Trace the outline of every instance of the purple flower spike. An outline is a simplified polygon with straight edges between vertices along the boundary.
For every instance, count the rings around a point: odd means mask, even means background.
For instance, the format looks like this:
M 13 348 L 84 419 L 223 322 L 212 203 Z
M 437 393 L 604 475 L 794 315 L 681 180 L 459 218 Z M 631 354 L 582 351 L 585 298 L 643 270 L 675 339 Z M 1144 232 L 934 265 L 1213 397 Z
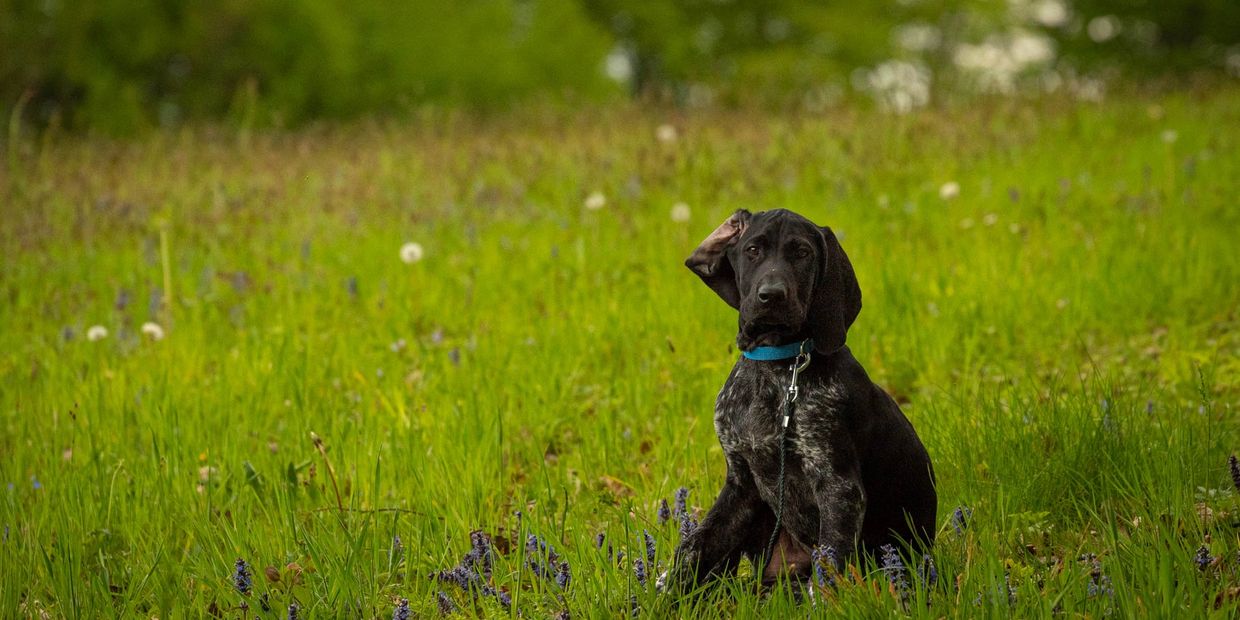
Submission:
M 660 504 L 657 513 L 658 523 L 661 525 L 669 521 L 672 515 L 667 501 L 665 498 L 660 500 Z
M 449 615 L 459 611 L 454 601 L 444 592 L 441 591 L 437 593 L 437 603 L 439 611 L 442 615 Z
M 293 603 L 288 606 L 287 620 L 298 620 L 300 608 L 296 603 Z
M 958 536 L 963 534 L 963 530 L 967 529 L 973 513 L 972 509 L 965 506 L 959 506 L 953 513 L 951 520 L 951 524 L 955 530 Z
M 238 558 L 235 563 L 235 567 L 233 577 L 233 582 L 235 587 L 240 594 L 248 596 L 252 589 L 252 573 L 249 566 L 244 559 Z
M 1210 553 L 1209 548 L 1203 544 L 1197 551 L 1194 558 L 1195 563 L 1200 571 L 1206 571 L 1215 559 Z
M 558 569 L 555 575 L 555 581 L 558 587 L 562 589 L 567 589 L 571 581 L 571 573 L 569 563 L 566 561 L 559 563 Z
M 393 613 L 393 620 L 409 620 L 410 616 L 409 602 L 407 598 L 401 598 Z
M 637 581 L 640 585 L 645 586 L 648 578 L 645 563 L 641 558 L 638 558 L 633 561 L 634 574 Z
M 675 491 L 674 498 L 674 507 L 673 516 L 680 518 L 687 515 L 687 499 L 689 492 L 688 488 L 680 487 Z
M 1229 456 L 1228 462 L 1230 474 L 1233 484 L 1237 491 L 1240 491 L 1240 460 L 1238 460 L 1236 455 L 1233 454 Z
M 838 557 L 834 548 L 830 546 L 823 547 L 818 545 L 811 552 L 811 558 L 814 568 L 815 583 L 819 586 L 835 586 L 835 581 L 833 572 L 839 568 L 838 563 Z
M 897 587 L 902 593 L 909 587 L 905 575 L 905 568 L 903 562 L 893 546 L 888 544 L 880 547 L 881 554 L 880 558 L 882 565 L 882 569 L 887 575 L 891 583 Z
M 648 562 L 653 565 L 656 557 L 656 543 L 654 538 L 650 535 L 648 531 L 644 530 L 643 531 L 647 563 Z

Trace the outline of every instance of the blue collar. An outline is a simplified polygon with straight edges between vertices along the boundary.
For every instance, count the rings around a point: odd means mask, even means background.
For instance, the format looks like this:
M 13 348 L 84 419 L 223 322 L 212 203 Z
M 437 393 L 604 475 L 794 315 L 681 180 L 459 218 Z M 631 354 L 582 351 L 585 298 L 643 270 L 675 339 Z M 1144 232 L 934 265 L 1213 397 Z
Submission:
M 758 361 L 779 361 L 794 358 L 803 353 L 807 353 L 813 350 L 813 339 L 777 346 L 764 346 L 756 347 L 750 351 L 742 351 L 742 355 L 748 359 Z

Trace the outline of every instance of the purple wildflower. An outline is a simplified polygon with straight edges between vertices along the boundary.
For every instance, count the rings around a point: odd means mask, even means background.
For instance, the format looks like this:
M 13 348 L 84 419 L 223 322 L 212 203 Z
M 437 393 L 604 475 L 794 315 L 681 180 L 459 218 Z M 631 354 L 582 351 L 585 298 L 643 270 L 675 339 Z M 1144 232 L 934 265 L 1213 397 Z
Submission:
M 1232 454 L 1228 459 L 1229 469 L 1232 481 L 1235 488 L 1240 492 L 1240 460 L 1238 460 L 1236 455 Z
M 818 586 L 835 586 L 834 571 L 838 569 L 838 557 L 834 548 L 830 546 L 816 546 L 811 552 L 811 560 L 813 564 L 815 581 Z
M 599 532 L 595 537 L 595 548 L 601 550 L 606 540 L 606 536 L 604 532 Z
M 394 610 L 392 618 L 395 620 L 408 620 L 410 616 L 409 602 L 407 598 L 402 598 L 398 603 Z
M 653 537 L 647 530 L 643 530 L 644 541 L 647 561 L 653 565 L 656 555 L 656 543 Z
M 1202 545 L 1197 551 L 1194 557 L 1194 560 L 1199 570 L 1203 571 L 1207 570 L 1214 561 L 1215 557 L 1211 555 L 1208 546 Z
M 1110 578 L 1103 573 L 1102 564 L 1095 554 L 1090 553 L 1081 556 L 1081 560 L 1090 563 L 1090 579 L 1087 585 L 1087 595 L 1091 598 L 1099 596 L 1114 597 L 1114 592 Z
M 899 589 L 903 593 L 908 587 L 908 583 L 905 577 L 905 567 L 901 559 L 894 546 L 888 544 L 880 547 L 881 554 L 880 559 L 882 565 L 882 569 L 887 575 L 891 583 Z
M 446 593 L 439 591 L 436 596 L 439 612 L 443 615 L 448 615 L 459 611 L 455 603 Z
M 248 564 L 243 559 L 238 558 L 235 563 L 233 578 L 234 587 L 243 595 L 249 595 L 252 589 L 252 573 Z
M 483 530 L 475 530 L 470 533 L 471 543 L 471 548 L 462 561 L 462 566 L 471 569 L 489 579 L 491 575 L 493 556 L 490 539 Z
M 403 544 L 399 535 L 394 535 L 390 552 L 390 560 L 392 563 L 396 563 L 400 561 L 403 555 Z
M 569 564 L 566 560 L 559 564 L 555 577 L 555 581 L 558 587 L 565 590 L 569 585 L 571 581 L 571 572 Z
M 442 582 L 446 582 L 455 584 L 463 590 L 468 591 L 480 578 L 475 572 L 463 566 L 457 566 L 450 569 L 440 571 L 432 576 Z
M 967 529 L 973 513 L 972 509 L 965 506 L 960 506 L 954 510 L 951 520 L 951 524 L 958 535 L 963 535 L 963 530 Z
M 512 602 L 511 596 L 508 592 L 501 590 L 494 590 L 493 595 L 500 604 L 502 606 L 506 609 L 510 609 Z
M 680 532 L 682 539 L 692 535 L 697 529 L 699 524 L 698 524 L 697 520 L 686 514 L 681 517 Z
M 287 620 L 298 620 L 299 616 L 299 606 L 295 603 L 293 603 L 288 606 Z
M 918 569 L 918 576 L 921 583 L 926 587 L 932 587 L 937 583 L 938 575 L 937 570 L 932 557 L 928 554 L 923 554 L 922 562 Z
M 661 525 L 670 520 L 671 516 L 671 511 L 665 497 L 660 502 L 657 512 L 658 523 Z
M 645 562 L 640 558 L 636 558 L 633 563 L 634 574 L 637 581 L 640 585 L 645 586 L 647 582 L 647 574 Z
M 564 609 L 560 611 L 553 617 L 552 616 L 552 620 L 571 620 L 571 614 L 568 609 Z
M 681 518 L 687 515 L 687 499 L 689 492 L 688 488 L 680 487 L 674 493 L 674 506 L 673 517 Z

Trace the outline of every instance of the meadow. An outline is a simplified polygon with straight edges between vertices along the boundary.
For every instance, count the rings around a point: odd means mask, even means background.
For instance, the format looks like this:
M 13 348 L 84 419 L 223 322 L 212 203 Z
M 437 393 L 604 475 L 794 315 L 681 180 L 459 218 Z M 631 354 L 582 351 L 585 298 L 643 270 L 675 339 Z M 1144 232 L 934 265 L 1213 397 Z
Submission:
M 998 100 L 901 116 L 843 108 L 816 115 L 607 107 L 570 110 L 532 107 L 483 117 L 431 108 L 408 118 L 262 132 L 208 125 L 123 140 L 44 134 L 9 141 L 0 184 L 0 483 L 0 617 L 291 617 L 389 617 L 437 615 L 551 617 L 790 617 L 1235 617 L 1240 611 L 1240 498 L 1227 462 L 1240 448 L 1240 89 L 1203 92 L 1115 97 L 1104 103 Z M 873 378 L 897 398 L 927 445 L 938 473 L 940 529 L 931 560 L 904 557 L 906 568 L 853 566 L 802 601 L 787 588 L 762 595 L 744 572 L 674 606 L 652 583 L 670 561 L 683 518 L 661 519 L 659 506 L 684 486 L 689 521 L 710 506 L 725 470 L 711 420 L 714 397 L 735 358 L 735 316 L 681 262 L 733 209 L 791 208 L 836 230 L 857 271 L 865 304 L 848 343 Z M 473 552 L 463 563 L 475 529 L 489 534 L 489 552 Z

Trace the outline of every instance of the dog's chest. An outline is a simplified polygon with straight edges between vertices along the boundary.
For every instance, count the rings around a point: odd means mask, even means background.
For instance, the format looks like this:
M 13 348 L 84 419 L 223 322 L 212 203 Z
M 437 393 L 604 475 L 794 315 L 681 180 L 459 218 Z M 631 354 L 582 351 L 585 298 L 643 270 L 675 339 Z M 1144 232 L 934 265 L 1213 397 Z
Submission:
M 764 372 L 738 367 L 720 392 L 716 402 L 715 423 L 717 432 L 726 453 L 739 453 L 743 454 L 764 453 L 778 449 L 780 425 L 789 376 L 781 384 L 779 375 L 769 371 Z

